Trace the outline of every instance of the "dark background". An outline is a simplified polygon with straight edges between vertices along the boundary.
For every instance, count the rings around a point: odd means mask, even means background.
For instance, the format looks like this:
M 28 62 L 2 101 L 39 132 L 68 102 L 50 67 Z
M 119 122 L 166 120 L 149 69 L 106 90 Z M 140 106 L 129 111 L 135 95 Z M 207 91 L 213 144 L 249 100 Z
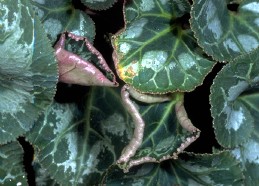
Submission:
M 210 91 L 210 87 L 214 78 L 220 69 L 222 68 L 223 64 L 219 63 L 215 65 L 212 71 L 205 79 L 203 85 L 197 87 L 194 91 L 185 94 L 185 107 L 189 117 L 194 125 L 202 131 L 200 138 L 187 148 L 187 151 L 199 153 L 212 153 L 212 147 L 219 147 L 214 134 L 212 124 L 212 120 L 210 110 L 209 97 Z M 124 27 L 122 8 L 123 0 L 119 0 L 111 9 L 100 11 L 93 11 L 90 16 L 95 23 L 96 29 L 96 36 L 94 42 L 95 47 L 101 52 L 106 60 L 109 64 L 111 68 L 114 68 L 113 64 L 112 55 L 113 50 L 109 41 L 109 35 L 115 33 L 119 30 Z M 57 91 L 55 98 L 57 102 L 69 102 L 80 101 L 88 88 L 89 87 L 84 87 L 75 85 L 69 86 L 65 84 L 59 83 Z M 35 177 L 34 172 L 32 167 L 33 153 L 34 152 L 32 146 L 21 137 L 19 140 L 23 147 L 25 152 L 24 158 L 25 168 L 26 172 L 28 172 L 28 180 L 31 185 L 35 185 Z M 75 8 L 83 10 L 85 8 L 78 0 L 74 0 Z M 185 15 L 181 21 L 188 23 L 189 15 Z M 232 5 L 228 8 L 236 10 L 236 6 Z M 74 95 L 72 97 L 68 95 Z

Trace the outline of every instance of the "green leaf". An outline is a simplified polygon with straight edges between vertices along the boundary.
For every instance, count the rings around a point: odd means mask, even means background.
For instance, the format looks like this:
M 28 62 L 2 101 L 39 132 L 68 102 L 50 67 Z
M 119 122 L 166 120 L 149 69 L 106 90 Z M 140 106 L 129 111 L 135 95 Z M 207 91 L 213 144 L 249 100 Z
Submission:
M 241 162 L 243 166 L 242 167 L 243 173 L 245 176 L 245 185 L 259 185 L 259 124 L 258 126 L 259 120 L 259 86 L 257 86 L 247 91 L 241 95 L 239 99 L 241 99 L 243 104 L 248 108 L 249 108 L 250 113 L 254 120 L 254 123 L 253 130 L 249 139 L 247 142 L 241 145 L 233 150 L 232 153 L 236 158 L 237 160 Z M 257 66 L 259 61 L 259 58 L 257 58 Z M 257 52 L 258 54 L 258 49 Z
M 57 36 L 61 33 L 67 31 L 80 36 L 86 37 L 92 42 L 95 36 L 95 28 L 94 24 L 92 20 L 85 12 L 78 10 L 74 8 L 71 0 L 55 0 L 37 1 L 31 0 L 35 13 L 35 14 L 39 16 L 41 21 L 48 36 L 53 44 L 57 41 Z
M 129 162 L 119 165 L 123 169 L 127 172 L 130 168 L 135 166 L 141 164 L 149 162 L 160 162 L 164 161 L 168 159 L 177 158 L 178 154 L 182 152 L 185 149 L 178 150 L 185 144 L 190 140 L 198 137 L 200 131 L 196 131 L 192 133 L 183 128 L 180 124 L 176 116 L 176 112 L 175 107 L 176 103 L 183 100 L 183 95 L 178 93 L 173 96 L 172 97 L 171 101 L 166 102 L 157 104 L 143 104 L 136 102 L 140 112 L 145 122 L 145 127 L 143 140 L 142 144 L 139 148 L 134 156 L 130 158 Z
M 117 0 L 81 0 L 81 2 L 85 4 L 85 5 L 91 9 L 96 10 L 104 10 L 109 8 L 113 6 L 113 4 L 117 2 Z
M 242 170 L 245 177 L 245 181 L 244 179 L 245 185 L 251 186 L 259 184 L 259 140 L 258 136 L 259 132 L 258 127 L 257 128 L 250 140 L 236 149 L 232 150 L 232 154 L 235 156 L 238 161 L 240 161 L 243 166 L 242 165 Z
M 17 186 L 24 185 L 28 185 L 27 182 L 26 174 L 23 167 L 23 150 L 22 148 L 17 141 L 3 145 L 0 146 L 0 183 L 1 185 L 10 186 L 16 185 Z
M 119 77 L 126 82 L 142 92 L 158 93 L 173 92 L 178 90 L 183 91 L 190 91 L 202 83 L 204 78 L 210 71 L 214 63 L 205 58 L 201 50 L 197 44 L 192 32 L 188 27 L 188 23 L 186 19 L 190 10 L 190 6 L 187 0 L 182 0 L 175 2 L 171 2 L 159 0 L 134 0 L 129 2 L 124 6 L 125 22 L 125 26 L 124 30 L 116 34 L 113 38 L 113 42 L 114 52 L 113 56 Z
M 49 174 L 46 169 L 43 169 L 38 162 L 34 161 L 33 164 L 33 169 L 35 172 L 35 179 L 36 185 L 43 186 L 59 186 L 58 182 L 57 184 L 53 179 L 51 179 Z
M 207 54 L 211 55 L 215 59 L 221 61 L 229 61 L 238 56 L 242 54 L 247 53 L 251 51 L 259 46 L 259 4 L 258 0 L 251 0 L 241 1 L 236 12 L 228 10 L 226 1 L 218 0 L 201 0 L 197 1 L 194 1 L 193 6 L 191 13 L 191 26 L 194 31 L 199 43 L 203 48 Z
M 252 133 L 259 122 L 258 113 L 259 115 L 259 48 L 251 53 L 238 58 L 226 65 L 220 72 L 214 80 L 213 86 L 211 88 L 210 102 L 212 106 L 211 110 L 212 114 L 216 137 L 220 144 L 226 147 L 235 147 L 250 140 Z
M 52 101 L 56 90 L 57 76 L 57 64 L 54 57 L 54 53 L 46 36 L 38 19 L 34 15 L 30 5 L 26 0 L 20 0 L 16 3 L 9 1 L 1 1 L 0 8 L 0 25 L 1 29 L 0 34 L 0 114 L 0 143 L 5 143 L 12 140 L 28 131 L 32 127 L 34 120 L 36 120 L 38 116 Z
M 33 129 L 28 134 L 27 138 L 38 150 L 35 156 L 37 160 L 50 176 L 62 185 L 97 185 L 102 173 L 112 164 L 114 164 L 118 156 L 127 142 L 131 135 L 126 129 L 131 127 L 131 123 L 120 101 L 119 93 L 117 93 L 113 90 L 108 88 L 94 88 L 89 93 L 86 102 L 83 101 L 82 105 L 68 104 L 62 104 L 54 103 L 40 118 Z
M 103 181 L 107 186 L 120 185 L 161 185 L 165 186 L 178 185 L 184 186 L 197 185 L 222 185 L 227 186 L 236 185 L 234 186 L 242 185 L 242 180 L 243 178 L 239 163 L 231 156 L 229 152 L 222 152 L 217 154 L 207 155 L 209 154 L 199 155 L 190 154 L 180 157 L 185 157 L 180 159 L 167 161 L 162 164 L 147 164 L 140 166 L 126 174 L 123 174 L 121 170 L 115 169 L 111 169 L 104 177 Z
M 88 94 L 87 101 L 81 103 L 84 105 L 66 104 L 61 104 L 55 103 L 40 117 L 35 126 L 28 134 L 27 139 L 34 145 L 37 150 L 35 157 L 42 167 L 59 183 L 63 185 L 79 185 L 88 184 L 93 185 L 100 181 L 101 174 L 109 168 L 109 166 L 114 165 L 119 157 L 124 148 L 129 142 L 133 135 L 133 123 L 132 119 L 122 103 L 119 92 L 114 89 L 97 87 L 92 89 Z M 144 142 L 140 149 L 132 159 L 132 161 L 145 157 L 150 157 L 154 158 L 158 161 L 163 161 L 170 158 L 175 158 L 182 150 L 180 146 L 186 142 L 193 135 L 180 127 L 175 116 L 173 109 L 177 101 L 183 99 L 182 95 L 176 94 L 174 100 L 170 102 L 154 105 L 144 105 L 136 102 L 147 124 L 145 129 Z M 128 165 L 121 165 L 125 170 L 131 167 Z M 160 138 L 163 133 L 163 139 Z

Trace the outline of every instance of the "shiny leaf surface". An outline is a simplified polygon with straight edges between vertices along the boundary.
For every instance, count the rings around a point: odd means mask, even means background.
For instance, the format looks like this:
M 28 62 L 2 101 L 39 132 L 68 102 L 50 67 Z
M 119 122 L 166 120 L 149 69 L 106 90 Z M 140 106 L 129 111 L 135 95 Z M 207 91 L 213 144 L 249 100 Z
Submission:
M 188 0 L 173 1 L 153 0 L 149 1 L 143 0 L 135 0 L 127 2 L 124 8 L 125 20 L 125 28 L 113 37 L 113 42 L 114 52 L 113 56 L 118 74 L 121 79 L 141 92 L 158 93 L 174 92 L 178 90 L 183 91 L 192 91 L 196 86 L 200 85 L 205 77 L 210 71 L 214 64 L 214 62 L 208 60 L 203 54 L 196 42 L 192 32 L 188 27 L 188 22 L 186 19 L 190 10 L 190 6 Z

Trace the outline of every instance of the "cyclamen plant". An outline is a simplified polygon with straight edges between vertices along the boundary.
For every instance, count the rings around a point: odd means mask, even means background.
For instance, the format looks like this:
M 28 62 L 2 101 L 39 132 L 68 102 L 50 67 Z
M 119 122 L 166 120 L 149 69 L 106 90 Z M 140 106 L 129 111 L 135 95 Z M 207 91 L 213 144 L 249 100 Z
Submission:
M 4 185 L 28 185 L 30 181 L 37 185 L 259 185 L 259 30 L 259 0 L 193 0 L 128 0 L 116 2 L 116 0 L 17 0 L 17 4 L 10 1 L 0 1 L 0 130 L 0 183 Z M 188 117 L 188 108 L 193 106 L 185 102 L 187 92 L 194 92 L 198 86 L 203 86 L 204 79 L 210 74 L 216 64 L 223 66 L 216 75 L 210 88 L 209 102 L 211 106 L 212 125 L 218 144 L 211 148 L 211 153 L 202 153 L 197 149 L 192 152 L 186 147 L 192 147 L 201 134 L 206 132 Z M 111 63 L 95 46 L 95 25 L 91 18 L 101 16 L 100 12 L 108 10 L 119 4 L 121 14 L 113 13 L 123 17 L 124 24 L 108 41 L 113 50 Z M 21 139 L 25 139 L 33 148 L 32 174 L 24 165 L 27 149 L 21 146 Z M 75 101 L 60 100 L 61 94 L 71 98 L 77 97 L 75 93 L 71 95 L 66 92 L 75 88 L 72 84 L 78 84 L 84 95 Z M 61 82 L 67 90 L 60 89 Z

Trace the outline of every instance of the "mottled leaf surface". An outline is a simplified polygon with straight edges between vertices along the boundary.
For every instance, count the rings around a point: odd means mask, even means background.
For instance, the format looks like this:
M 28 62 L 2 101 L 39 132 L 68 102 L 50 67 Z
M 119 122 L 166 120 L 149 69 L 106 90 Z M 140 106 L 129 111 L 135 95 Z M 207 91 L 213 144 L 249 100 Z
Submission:
M 120 165 L 120 167 L 126 170 L 126 171 L 133 166 L 135 166 L 135 162 L 139 162 L 138 164 L 145 163 L 140 160 L 146 157 L 151 158 L 158 162 L 164 161 L 165 159 L 176 158 L 178 153 L 178 148 L 184 143 L 188 141 L 187 138 L 195 137 L 198 133 L 191 133 L 184 129 L 179 123 L 176 117 L 175 106 L 176 103 L 183 100 L 183 94 L 175 94 L 172 98 L 172 100 L 168 102 L 156 104 L 144 104 L 137 102 L 137 105 L 142 116 L 145 122 L 145 128 L 143 140 L 142 144 L 133 157 L 131 157 L 129 162 L 125 164 Z
M 116 0 L 81 0 L 81 2 L 85 4 L 85 5 L 91 9 L 96 10 L 104 10 L 109 8 L 116 2 L 118 1 Z
M 210 102 L 212 106 L 211 110 L 212 114 L 216 137 L 220 144 L 226 147 L 235 147 L 253 139 L 252 134 L 254 133 L 259 134 L 255 130 L 258 126 L 259 120 L 258 116 L 259 112 L 259 48 L 251 53 L 238 58 L 225 66 L 220 72 L 214 80 L 213 86 L 211 88 Z
M 46 169 L 43 169 L 38 162 L 34 161 L 33 164 L 33 169 L 35 173 L 35 179 L 36 185 L 41 186 L 59 186 L 59 185 L 55 180 L 51 179 L 50 175 L 49 174 Z
M 9 1 L 1 2 L 0 7 L 0 28 L 1 26 L 0 34 L 0 119 L 0 143 L 5 143 L 8 141 L 12 140 L 28 131 L 32 127 L 34 120 L 36 120 L 39 114 L 51 103 L 56 90 L 57 76 L 57 65 L 54 57 L 54 53 L 39 21 L 34 15 L 29 3 L 25 0 L 20 0 L 16 3 Z
M 59 183 L 63 185 L 93 185 L 99 183 L 101 174 L 112 164 L 117 160 L 117 156 L 126 144 L 131 135 L 127 129 L 132 127 L 131 121 L 120 102 L 119 94 L 108 88 L 93 88 L 86 101 L 80 106 L 73 104 L 64 104 L 54 103 L 37 122 L 34 128 L 29 134 L 28 139 L 35 147 L 38 151 L 35 156 L 43 169 L 46 169 L 47 173 Z
M 172 92 L 177 90 L 184 91 L 192 91 L 196 86 L 200 85 L 205 77 L 210 71 L 214 63 L 205 58 L 201 50 L 196 42 L 192 32 L 188 27 L 188 21 L 184 23 L 190 10 L 190 6 L 187 0 L 172 1 L 156 0 L 134 0 L 129 2 L 124 6 L 125 22 L 125 29 L 113 36 L 113 42 L 114 52 L 113 56 L 115 63 L 117 72 L 120 78 L 137 89 L 143 92 L 158 93 Z
M 235 156 L 237 160 L 241 162 L 243 166 L 242 167 L 243 174 L 245 175 L 245 185 L 258 185 L 259 183 L 259 124 L 258 126 L 259 120 L 259 88 L 257 85 L 257 88 L 253 88 L 247 91 L 241 96 L 238 98 L 241 99 L 243 104 L 247 107 L 254 120 L 254 124 L 252 133 L 248 140 L 244 143 L 240 145 L 231 152 Z
M 72 185 L 95 184 L 99 182 L 101 174 L 108 169 L 108 167 L 115 164 L 123 149 L 129 142 L 133 135 L 134 126 L 132 119 L 123 106 L 121 100 L 119 92 L 115 89 L 105 88 L 92 88 L 88 95 L 87 100 L 83 105 L 53 103 L 53 105 L 42 115 L 28 135 L 27 139 L 34 145 L 37 150 L 35 157 L 42 167 L 59 183 L 63 185 Z M 182 96 L 178 95 L 171 102 L 155 105 L 145 105 L 135 102 L 139 108 L 141 113 L 146 121 L 146 125 L 143 145 L 132 159 L 133 160 L 148 156 L 160 160 L 164 157 L 170 158 L 173 154 L 187 138 L 193 135 L 187 132 L 180 127 L 175 117 L 174 106 L 177 100 L 181 100 Z M 127 169 L 128 164 L 121 167 Z
M 236 2 L 238 6 L 237 11 L 232 11 L 228 9 L 227 5 L 227 1 L 217 0 L 198 0 L 194 2 L 193 7 L 191 13 L 191 26 L 194 31 L 199 43 L 207 53 L 217 60 L 222 61 L 229 61 L 238 56 L 242 54 L 247 53 L 259 46 L 259 0 L 249 0 Z
M 27 182 L 26 174 L 24 170 L 23 163 L 23 150 L 22 148 L 17 141 L 3 145 L 0 146 L 0 185 L 11 186 L 15 185 L 18 186 L 23 185 L 28 185 Z
M 91 18 L 84 12 L 74 8 L 71 0 L 47 0 L 43 1 L 37 0 L 31 0 L 35 13 L 35 14 L 39 16 L 41 21 L 48 36 L 51 40 L 53 45 L 57 40 L 57 36 L 62 33 L 66 31 L 71 32 L 76 35 L 87 37 L 91 41 L 93 41 L 95 34 L 95 27 L 93 22 Z
M 254 185 L 258 185 L 259 183 L 259 140 L 258 135 L 259 131 L 258 126 L 257 126 L 256 130 L 252 136 L 249 140 L 249 141 L 243 144 L 239 147 L 232 150 L 232 154 L 236 157 L 237 160 L 241 162 L 242 166 L 242 170 L 245 177 L 244 181 L 245 183 L 245 185 L 253 186 Z
M 183 186 L 200 185 L 219 185 L 230 186 L 235 185 L 237 186 L 242 185 L 242 180 L 243 178 L 239 163 L 233 157 L 229 152 L 222 152 L 217 154 L 207 155 L 209 154 L 202 155 L 186 154 L 181 158 L 177 160 L 173 160 L 167 161 L 161 164 L 146 164 L 133 169 L 133 170 L 126 174 L 122 173 L 122 171 L 118 169 L 113 169 L 108 172 L 104 177 L 103 181 L 107 186 L 120 185 L 161 185 L 166 186 L 179 185 Z

